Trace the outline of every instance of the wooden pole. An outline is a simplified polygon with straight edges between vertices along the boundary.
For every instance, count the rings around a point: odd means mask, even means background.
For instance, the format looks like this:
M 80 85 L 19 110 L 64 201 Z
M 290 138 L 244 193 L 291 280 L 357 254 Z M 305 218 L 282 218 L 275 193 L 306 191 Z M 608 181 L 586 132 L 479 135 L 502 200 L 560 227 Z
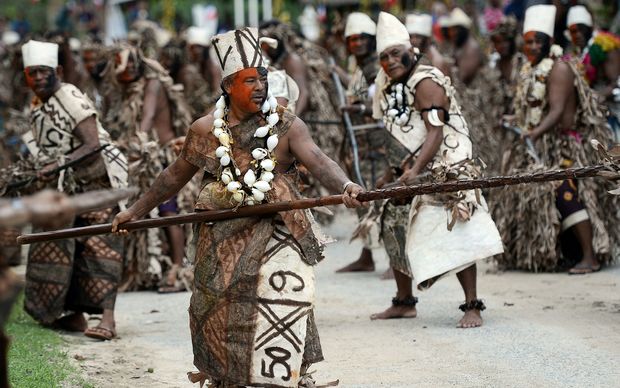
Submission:
M 479 189 L 571 179 L 580 179 L 597 176 L 599 172 L 609 169 L 605 164 L 587 167 L 548 171 L 535 173 L 510 176 L 503 176 L 465 180 L 460 180 L 438 183 L 427 183 L 408 186 L 403 186 L 361 193 L 357 199 L 364 202 L 395 198 L 410 198 L 418 195 Z M 249 217 L 258 217 L 273 214 L 278 212 L 312 208 L 322 206 L 343 204 L 343 195 L 332 195 L 323 197 L 302 199 L 293 201 L 271 203 L 223 210 L 207 211 L 150 219 L 132 221 L 122 224 L 122 228 L 130 231 L 148 228 L 157 228 L 190 223 L 219 221 L 236 218 Z M 17 243 L 22 244 L 111 233 L 111 223 L 24 235 L 17 237 Z

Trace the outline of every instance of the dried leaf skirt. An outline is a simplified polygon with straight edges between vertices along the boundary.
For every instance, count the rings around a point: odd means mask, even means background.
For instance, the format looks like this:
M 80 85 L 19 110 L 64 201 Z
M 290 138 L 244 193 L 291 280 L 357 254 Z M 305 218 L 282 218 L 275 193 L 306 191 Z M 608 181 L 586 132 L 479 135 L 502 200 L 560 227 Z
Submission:
M 537 272 L 558 271 L 562 258 L 560 240 L 562 220 L 556 205 L 556 190 L 563 182 L 547 182 L 545 183 L 506 187 L 493 193 L 496 220 L 506 249 L 504 254 L 495 258 L 502 269 L 517 269 Z M 575 167 L 586 165 L 589 161 L 584 151 L 584 147 L 571 136 L 545 134 L 536 144 L 538 154 L 544 156 L 543 165 L 535 165 L 528 155 L 523 142 L 516 140 L 505 154 L 503 172 L 508 175 L 558 169 L 569 160 Z M 604 262 L 610 262 L 612 246 L 617 238 L 612 236 L 608 231 L 617 229 L 616 209 L 604 210 L 610 206 L 600 206 L 612 201 L 604 200 L 605 194 L 604 186 L 592 179 L 585 179 L 578 182 L 578 194 L 587 212 L 592 225 L 593 237 L 592 241 L 595 254 Z M 598 203 L 601 199 L 606 203 Z

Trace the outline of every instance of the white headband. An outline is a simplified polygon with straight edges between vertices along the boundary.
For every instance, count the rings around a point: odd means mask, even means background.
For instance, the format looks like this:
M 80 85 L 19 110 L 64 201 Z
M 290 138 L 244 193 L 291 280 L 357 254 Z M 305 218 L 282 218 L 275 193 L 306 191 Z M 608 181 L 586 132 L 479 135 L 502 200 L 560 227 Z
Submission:
M 58 44 L 31 40 L 22 46 L 22 52 L 24 67 L 25 68 L 33 66 L 46 66 L 54 68 L 58 67 L 58 51 L 59 47 Z

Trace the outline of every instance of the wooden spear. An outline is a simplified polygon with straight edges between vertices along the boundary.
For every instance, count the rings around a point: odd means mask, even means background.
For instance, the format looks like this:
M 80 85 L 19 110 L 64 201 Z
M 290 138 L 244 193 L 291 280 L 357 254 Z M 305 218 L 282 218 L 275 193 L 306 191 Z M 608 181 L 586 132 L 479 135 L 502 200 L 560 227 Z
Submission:
M 602 171 L 610 169 L 605 164 L 585 167 L 562 170 L 556 170 L 510 176 L 503 176 L 465 180 L 458 180 L 440 183 L 428 183 L 377 190 L 361 193 L 357 199 L 364 202 L 395 198 L 409 198 L 417 195 L 497 187 L 571 179 L 579 179 L 596 176 Z M 150 219 L 131 221 L 122 224 L 122 228 L 130 231 L 148 228 L 156 228 L 191 223 L 220 221 L 234 218 L 263 216 L 279 212 L 300 209 L 307 209 L 320 206 L 343 204 L 343 195 L 332 195 L 323 197 L 303 199 L 293 201 L 279 202 L 222 210 L 207 211 Z M 111 223 L 98 225 L 22 235 L 17 238 L 17 243 L 22 244 L 111 233 Z

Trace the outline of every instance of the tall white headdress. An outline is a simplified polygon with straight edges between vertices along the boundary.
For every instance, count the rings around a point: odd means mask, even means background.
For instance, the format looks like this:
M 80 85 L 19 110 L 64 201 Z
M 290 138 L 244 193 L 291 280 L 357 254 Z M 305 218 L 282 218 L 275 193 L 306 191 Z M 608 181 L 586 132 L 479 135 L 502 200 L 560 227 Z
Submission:
M 406 27 L 393 15 L 385 12 L 381 12 L 378 19 L 376 41 L 377 39 L 377 52 L 380 53 L 390 47 L 398 45 L 403 45 L 410 49 L 411 46 L 409 34 Z
M 367 14 L 359 12 L 353 12 L 348 16 L 347 20 L 344 34 L 345 38 L 354 35 L 358 35 L 363 33 L 374 36 L 376 35 L 376 30 L 377 28 L 374 22 Z
M 406 22 L 405 24 L 409 34 L 415 34 L 424 36 L 429 37 L 432 35 L 432 16 L 427 14 L 408 14 L 406 17 Z
M 58 51 L 59 47 L 58 44 L 31 40 L 22 46 L 22 52 L 24 67 L 25 68 L 32 66 L 46 66 L 54 68 L 58 67 Z
M 446 27 L 463 26 L 461 27 L 470 28 L 472 25 L 472 21 L 470 17 L 460 8 L 453 9 L 448 18 Z
M 568 12 L 567 19 L 567 27 L 576 24 L 583 24 L 592 28 L 593 24 L 592 15 L 588 11 L 586 7 L 582 5 L 577 5 L 570 8 Z
M 541 32 L 551 37 L 554 37 L 555 18 L 556 12 L 556 7 L 552 5 L 535 5 L 528 8 L 525 13 L 525 17 L 523 29 L 523 35 L 531 31 Z
M 224 78 L 237 72 L 247 68 L 266 67 L 263 58 L 258 36 L 258 29 L 251 27 L 244 27 L 244 28 L 231 31 L 217 35 L 211 39 L 220 65 L 222 69 L 222 77 Z

